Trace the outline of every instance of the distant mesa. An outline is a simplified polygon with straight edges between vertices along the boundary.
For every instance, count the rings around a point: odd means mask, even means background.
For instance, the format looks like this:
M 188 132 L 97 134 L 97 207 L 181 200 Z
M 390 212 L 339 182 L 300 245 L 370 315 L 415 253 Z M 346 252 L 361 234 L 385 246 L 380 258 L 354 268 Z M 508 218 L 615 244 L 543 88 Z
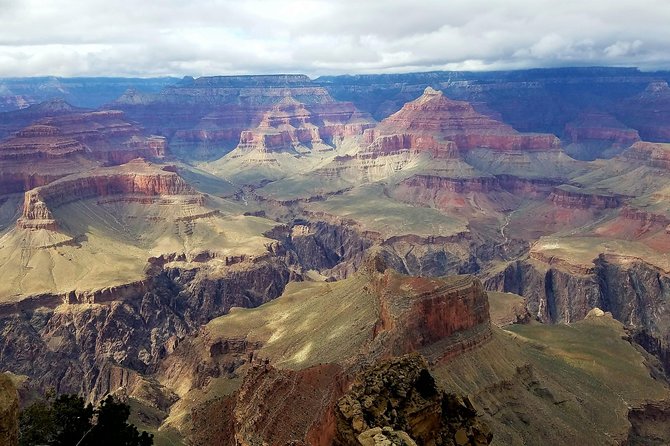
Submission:
M 174 86 L 164 88 L 159 94 L 144 94 L 129 90 L 108 107 L 124 110 L 130 118 L 141 123 L 151 132 L 166 136 L 174 153 L 188 159 L 218 159 L 240 144 L 264 145 L 271 148 L 275 146 L 285 148 L 290 145 L 289 141 L 302 144 L 322 140 L 327 144 L 329 139 L 339 134 L 352 133 L 355 129 L 340 129 L 336 127 L 349 122 L 354 113 L 363 116 L 351 103 L 336 101 L 325 88 L 314 83 L 305 75 L 266 75 L 262 76 L 219 76 L 194 78 L 185 78 Z M 297 134 L 276 136 L 284 130 L 276 127 L 283 118 L 283 124 L 290 124 L 298 129 Z M 313 131 L 296 126 L 296 119 L 319 126 L 319 136 L 313 135 Z M 312 115 L 308 120 L 290 114 L 297 111 L 295 104 L 301 104 Z M 276 132 L 256 131 L 255 135 L 241 135 L 246 131 L 252 131 L 260 127 L 273 128 Z M 278 105 L 282 110 L 273 110 Z
M 616 112 L 617 118 L 632 128 L 637 129 L 642 140 L 648 141 L 659 142 L 670 141 L 670 88 L 666 81 L 656 81 L 649 84 L 645 90 L 639 94 L 629 98 L 617 105 Z
M 17 222 L 17 226 L 24 229 L 45 229 L 57 231 L 57 224 L 51 210 L 67 203 L 94 197 L 104 197 L 116 195 L 124 195 L 126 201 L 137 201 L 142 202 L 147 200 L 138 197 L 154 197 L 162 195 L 188 195 L 199 196 L 196 191 L 171 169 L 161 169 L 142 160 L 138 159 L 118 167 L 102 168 L 82 174 L 63 178 L 44 186 L 33 189 L 25 193 L 22 215 Z

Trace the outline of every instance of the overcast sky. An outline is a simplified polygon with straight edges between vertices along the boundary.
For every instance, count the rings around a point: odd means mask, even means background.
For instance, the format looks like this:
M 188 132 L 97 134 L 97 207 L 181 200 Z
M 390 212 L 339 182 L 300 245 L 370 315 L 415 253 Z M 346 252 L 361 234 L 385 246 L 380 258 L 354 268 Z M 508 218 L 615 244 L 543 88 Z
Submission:
M 0 0 L 0 76 L 59 75 L 63 76 L 122 75 L 126 76 L 193 75 L 290 72 L 310 75 L 441 70 L 481 70 L 555 66 L 604 65 L 638 66 L 644 69 L 670 69 L 670 0 L 282 0 Z

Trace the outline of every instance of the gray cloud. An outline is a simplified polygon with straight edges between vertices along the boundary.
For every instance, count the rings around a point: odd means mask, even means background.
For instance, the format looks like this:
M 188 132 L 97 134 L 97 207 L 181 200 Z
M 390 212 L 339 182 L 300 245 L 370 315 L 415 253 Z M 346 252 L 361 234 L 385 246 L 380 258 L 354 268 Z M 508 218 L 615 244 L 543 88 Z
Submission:
M 0 0 L 0 76 L 61 75 L 130 75 L 134 76 L 293 72 L 302 72 L 312 76 L 333 73 L 395 72 L 438 69 L 495 69 L 571 65 L 616 65 L 639 66 L 644 69 L 670 69 L 670 3 L 665 0 L 565 0 L 560 2 L 544 0 L 355 0 L 190 0 L 137 1 L 131 0 Z

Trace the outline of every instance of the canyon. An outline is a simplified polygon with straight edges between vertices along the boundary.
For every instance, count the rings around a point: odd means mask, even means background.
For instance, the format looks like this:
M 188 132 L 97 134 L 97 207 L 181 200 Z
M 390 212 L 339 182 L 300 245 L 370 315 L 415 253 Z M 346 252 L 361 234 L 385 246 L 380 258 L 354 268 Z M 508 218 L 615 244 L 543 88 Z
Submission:
M 596 67 L 488 73 L 444 72 L 311 78 L 301 75 L 218 76 L 176 79 L 90 79 L 76 85 L 65 79 L 7 80 L 0 96 L 0 365 L 0 436 L 15 439 L 16 391 L 22 408 L 43 392 L 77 393 L 94 404 L 110 393 L 131 404 L 134 424 L 155 434 L 155 444 L 249 445 L 408 444 L 665 444 L 670 438 L 662 426 L 670 413 L 670 313 L 666 304 L 670 296 L 670 158 L 668 73 Z

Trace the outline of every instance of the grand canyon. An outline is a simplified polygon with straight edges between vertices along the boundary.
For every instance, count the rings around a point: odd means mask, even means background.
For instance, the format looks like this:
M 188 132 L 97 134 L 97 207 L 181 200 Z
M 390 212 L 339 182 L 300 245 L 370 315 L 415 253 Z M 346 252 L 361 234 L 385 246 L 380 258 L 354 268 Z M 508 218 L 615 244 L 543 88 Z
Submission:
M 0 444 L 17 442 L 19 412 L 47 393 L 79 395 L 95 405 L 111 394 L 131 407 L 130 421 L 160 445 L 670 445 L 670 72 L 626 68 L 586 67 L 484 72 L 451 71 L 310 77 L 296 74 L 137 79 L 107 78 L 0 78 L 0 372 Z

